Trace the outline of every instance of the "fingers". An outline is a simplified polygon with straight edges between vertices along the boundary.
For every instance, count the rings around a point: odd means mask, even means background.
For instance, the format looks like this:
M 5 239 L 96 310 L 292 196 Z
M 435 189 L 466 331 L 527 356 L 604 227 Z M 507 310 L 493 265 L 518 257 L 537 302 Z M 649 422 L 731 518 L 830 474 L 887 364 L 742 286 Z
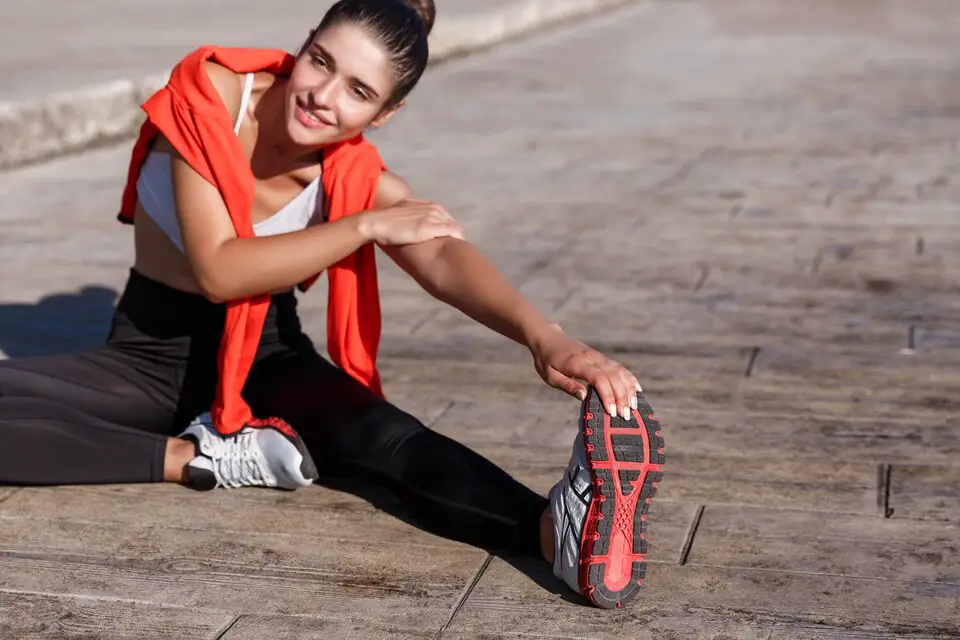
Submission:
M 635 391 L 631 381 L 629 375 L 623 367 L 614 362 L 612 363 L 611 376 L 615 381 L 615 385 L 621 417 L 628 421 L 632 415 L 632 410 L 636 408 L 637 400 Z
M 608 371 L 602 369 L 599 365 L 595 365 L 595 371 L 587 379 L 595 389 L 600 397 L 602 405 L 611 416 L 616 416 L 620 414 L 621 401 L 614 381 Z
M 398 224 L 406 225 L 407 230 L 398 234 L 404 240 L 394 240 L 394 244 L 415 244 L 439 238 L 447 237 L 465 240 L 465 233 L 462 227 L 440 204 L 426 200 L 406 199 L 394 207 L 401 216 L 392 219 Z
M 547 377 L 548 384 L 582 401 L 585 400 L 587 391 L 585 385 L 571 378 L 560 373 L 555 370 L 551 370 Z
M 438 237 L 442 236 L 455 238 L 461 240 L 465 240 L 465 235 L 461 227 L 455 224 L 446 224 L 438 226 L 442 233 Z
M 628 387 L 621 373 L 621 367 L 614 362 L 606 360 L 600 367 L 611 390 L 612 399 L 604 403 L 608 408 L 612 401 L 614 406 L 607 411 L 612 415 L 620 415 L 623 419 L 630 420 L 632 405 L 631 400 L 632 394 L 628 392 Z
M 637 394 L 640 386 L 635 376 L 620 364 L 597 354 L 597 359 L 594 364 L 595 370 L 587 379 L 596 388 L 604 407 L 610 415 L 618 415 L 628 421 L 632 415 L 632 411 L 638 408 Z
M 430 222 L 424 224 L 420 230 L 420 241 L 424 241 L 442 237 L 451 237 L 464 240 L 465 235 L 461 226 L 455 222 Z
M 585 381 L 596 389 L 605 410 L 612 416 L 621 416 L 629 420 L 631 411 L 636 405 L 636 382 L 632 375 L 617 363 L 607 359 L 597 352 L 589 349 L 583 351 L 572 353 L 562 362 L 558 362 L 556 366 L 561 370 L 556 372 L 556 376 L 574 378 Z M 581 383 L 576 383 L 579 389 Z M 554 386 L 553 382 L 547 381 Z
M 427 206 L 427 216 L 430 221 L 435 227 L 438 233 L 435 237 L 447 236 L 463 240 L 465 237 L 464 231 L 457 221 L 440 205 L 436 203 L 429 203 Z

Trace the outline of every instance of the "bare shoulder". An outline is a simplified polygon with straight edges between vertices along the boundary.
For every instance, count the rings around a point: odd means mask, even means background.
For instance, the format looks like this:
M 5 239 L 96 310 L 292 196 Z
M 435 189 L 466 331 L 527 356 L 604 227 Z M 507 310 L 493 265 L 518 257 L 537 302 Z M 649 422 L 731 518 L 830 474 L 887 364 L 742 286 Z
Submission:
M 206 60 L 203 67 L 231 116 L 235 120 L 238 115 L 242 94 L 242 83 L 240 77 L 236 73 L 213 61 Z
M 389 171 L 384 171 L 381 175 L 378 185 L 375 201 L 375 208 L 388 208 L 394 205 L 398 202 L 412 197 L 412 190 L 408 183 L 400 176 Z

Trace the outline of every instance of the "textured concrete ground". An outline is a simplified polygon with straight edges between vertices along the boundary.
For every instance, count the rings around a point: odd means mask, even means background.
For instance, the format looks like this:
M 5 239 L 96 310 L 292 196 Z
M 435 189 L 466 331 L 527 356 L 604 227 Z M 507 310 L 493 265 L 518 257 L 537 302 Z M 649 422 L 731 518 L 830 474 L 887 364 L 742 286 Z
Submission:
M 645 594 L 620 611 L 588 609 L 533 562 L 499 558 L 425 534 L 338 486 L 282 494 L 255 490 L 204 494 L 162 486 L 0 490 L 0 638 L 805 638 L 955 638 L 960 636 L 960 350 L 958 165 L 960 5 L 949 1 L 705 0 L 642 5 L 437 68 L 425 80 L 409 110 L 376 136 L 389 165 L 460 217 L 472 237 L 535 302 L 568 330 L 635 367 L 665 429 L 667 472 L 650 518 L 651 562 Z M 0 175 L 0 348 L 12 357 L 87 347 L 100 341 L 131 256 L 130 231 L 113 222 L 129 150 L 124 146 Z M 385 313 L 383 373 L 389 397 L 440 431 L 469 444 L 541 492 L 555 482 L 569 455 L 575 404 L 542 385 L 524 352 L 431 300 L 386 261 L 381 261 Z M 323 335 L 323 294 L 304 297 L 305 323 L 315 336 Z
M 48 4 L 12 0 L 0 5 L 0 40 L 6 45 L 0 65 L 0 170 L 6 170 L 112 144 L 135 135 L 144 117 L 139 105 L 165 83 L 170 68 L 185 54 L 201 45 L 265 47 L 294 51 L 333 1 L 292 0 L 279 5 L 253 0 L 210 0 L 200 3 L 183 0 L 131 3 L 120 0 L 96 0 L 72 4 L 60 3 L 53 12 Z M 433 63 L 482 50 L 503 42 L 627 4 L 652 0 L 443 0 L 438 3 L 436 22 L 430 36 L 430 58 Z
M 9 101 L 42 98 L 50 94 L 83 88 L 124 78 L 137 78 L 166 71 L 182 56 L 202 44 L 267 47 L 295 50 L 334 0 L 288 0 L 280 5 L 254 0 L 166 0 L 162 2 L 125 2 L 121 0 L 89 0 L 81 3 L 59 2 L 55 11 L 43 3 L 12 0 L 0 5 L 0 34 L 5 44 L 4 56 L 0 63 L 0 76 L 5 79 L 0 89 L 0 100 Z M 488 12 L 511 4 L 515 0 L 489 0 L 479 3 L 468 0 L 438 0 L 438 16 L 445 22 Z

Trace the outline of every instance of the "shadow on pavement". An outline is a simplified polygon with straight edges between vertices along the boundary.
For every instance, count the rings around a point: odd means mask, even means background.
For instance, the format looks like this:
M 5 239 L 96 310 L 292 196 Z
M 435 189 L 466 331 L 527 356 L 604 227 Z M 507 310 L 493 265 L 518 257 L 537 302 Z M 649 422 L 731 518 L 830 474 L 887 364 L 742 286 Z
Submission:
M 18 303 L 0 304 L 0 350 L 10 358 L 26 357 L 78 352 L 97 347 L 103 344 L 108 333 L 118 294 L 114 289 L 97 285 L 90 285 L 73 292 L 52 294 L 34 303 Z
M 320 479 L 317 484 L 333 490 L 345 492 L 365 500 L 372 506 L 411 526 L 436 535 L 450 539 L 443 531 L 438 531 L 417 521 L 412 512 L 394 495 L 387 489 L 369 482 L 339 477 L 327 476 Z M 561 581 L 553 575 L 552 566 L 539 559 L 505 553 L 489 548 L 488 553 L 498 558 L 529 578 L 541 588 L 567 602 L 587 607 L 591 606 L 585 598 L 573 592 Z

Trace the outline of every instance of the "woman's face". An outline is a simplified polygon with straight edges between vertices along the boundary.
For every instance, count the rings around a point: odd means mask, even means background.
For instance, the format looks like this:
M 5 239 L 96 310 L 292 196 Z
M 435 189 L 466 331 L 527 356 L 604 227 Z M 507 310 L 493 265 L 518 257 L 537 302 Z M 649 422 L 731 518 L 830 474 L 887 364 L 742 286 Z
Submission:
M 386 104 L 395 87 L 392 64 L 382 46 L 363 29 L 351 23 L 334 24 L 316 35 L 299 56 L 292 71 L 287 88 L 286 115 L 287 129 L 293 143 L 304 146 L 323 146 L 352 138 L 361 133 L 371 124 L 378 126 L 385 123 L 395 109 L 385 109 Z

